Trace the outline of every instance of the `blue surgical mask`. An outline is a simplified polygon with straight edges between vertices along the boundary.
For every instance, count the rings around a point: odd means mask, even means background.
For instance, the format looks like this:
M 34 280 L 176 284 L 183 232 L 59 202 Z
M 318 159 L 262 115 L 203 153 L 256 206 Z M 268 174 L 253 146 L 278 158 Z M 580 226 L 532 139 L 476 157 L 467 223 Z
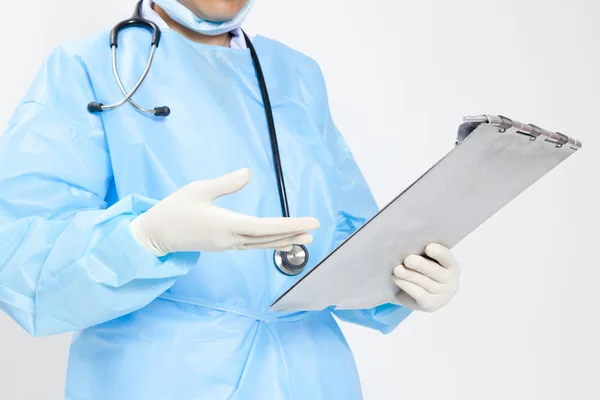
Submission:
M 248 0 L 247 2 L 237 15 L 231 19 L 226 21 L 215 22 L 202 19 L 197 16 L 189 9 L 176 0 L 154 0 L 154 3 L 161 7 L 173 20 L 190 29 L 205 35 L 209 35 L 213 36 L 222 34 L 239 28 L 252 7 L 254 0 Z

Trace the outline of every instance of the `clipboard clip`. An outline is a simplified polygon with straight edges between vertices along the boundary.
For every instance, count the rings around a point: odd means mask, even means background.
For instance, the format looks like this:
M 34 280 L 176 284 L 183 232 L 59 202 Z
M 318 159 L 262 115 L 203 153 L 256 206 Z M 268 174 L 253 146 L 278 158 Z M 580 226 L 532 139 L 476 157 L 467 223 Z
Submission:
M 497 125 L 499 129 L 499 133 L 504 133 L 509 129 L 513 127 L 513 121 L 510 119 L 501 115 L 498 115 L 499 120 L 500 118 L 500 123 Z
M 535 141 L 540 137 L 544 137 L 544 141 L 555 145 L 558 150 L 568 144 L 571 150 L 578 150 L 583 146 L 580 141 L 558 132 L 552 132 L 541 128 L 532 124 L 525 124 L 511 119 L 501 115 L 495 115 L 483 114 L 485 115 L 469 116 L 463 118 L 464 123 L 460 127 L 457 137 L 456 144 L 460 143 L 476 129 L 478 125 L 486 123 L 497 127 L 499 133 L 504 133 L 511 129 L 516 133 L 521 135 L 528 136 L 530 141 Z
M 530 137 L 530 141 L 536 141 L 539 136 L 543 134 L 543 130 L 539 127 L 533 124 L 527 124 L 528 127 L 530 131 L 518 130 L 517 133 L 528 136 Z
M 558 132 L 554 132 L 551 137 L 545 139 L 545 141 L 556 145 L 556 148 L 562 148 L 563 146 L 564 145 L 569 143 L 569 139 L 568 136 Z M 557 138 L 553 137 L 557 135 Z
M 533 124 L 525 124 L 511 119 L 501 115 L 493 115 L 485 114 L 483 115 L 463 117 L 464 125 L 468 125 L 469 129 L 466 136 L 464 132 L 467 128 L 462 128 L 459 132 L 459 137 L 458 142 L 463 140 L 473 131 L 477 124 L 486 123 L 497 127 L 499 133 L 504 133 L 511 129 L 517 133 L 529 137 L 529 141 L 535 141 L 540 137 L 544 137 L 544 141 L 555 145 L 557 149 L 561 148 L 567 144 L 573 150 L 579 150 L 582 146 L 581 142 L 573 138 L 569 138 L 568 136 L 558 132 L 552 132 L 541 128 Z

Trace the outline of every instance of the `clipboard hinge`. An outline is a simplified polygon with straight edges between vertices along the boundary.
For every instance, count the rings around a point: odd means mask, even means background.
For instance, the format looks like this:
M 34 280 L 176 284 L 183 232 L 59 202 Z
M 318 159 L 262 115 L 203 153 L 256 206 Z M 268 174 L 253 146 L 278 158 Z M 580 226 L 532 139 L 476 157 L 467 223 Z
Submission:
M 529 137 L 529 141 L 535 141 L 540 137 L 544 137 L 545 142 L 553 144 L 558 148 L 568 145 L 573 150 L 578 150 L 583 146 L 580 141 L 558 132 L 552 132 L 541 128 L 532 124 L 525 124 L 511 119 L 501 115 L 493 115 L 486 114 L 482 115 L 464 117 L 464 125 L 475 126 L 482 123 L 487 123 L 498 128 L 498 133 L 504 133 L 511 129 L 517 133 Z M 467 128 L 461 128 L 457 142 L 464 140 L 474 129 L 469 129 L 466 136 L 463 131 Z
M 543 130 L 539 127 L 533 124 L 527 124 L 528 127 L 530 131 L 520 130 L 517 131 L 517 133 L 528 136 L 530 137 L 530 141 L 536 141 L 539 136 L 543 134 Z
M 558 138 L 551 137 L 546 139 L 545 140 L 545 141 L 556 145 L 556 148 L 560 148 L 564 145 L 569 143 L 569 137 L 561 133 L 557 132 L 556 132 L 551 136 L 558 136 Z
M 500 134 L 505 132 L 509 129 L 513 127 L 513 121 L 510 119 L 501 115 L 498 115 L 498 118 L 500 118 L 500 123 L 498 126 Z

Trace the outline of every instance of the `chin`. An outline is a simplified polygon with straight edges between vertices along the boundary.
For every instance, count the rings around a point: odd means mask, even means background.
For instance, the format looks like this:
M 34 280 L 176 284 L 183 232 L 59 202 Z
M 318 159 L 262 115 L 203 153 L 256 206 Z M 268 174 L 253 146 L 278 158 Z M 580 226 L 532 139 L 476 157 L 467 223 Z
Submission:
M 247 2 L 247 0 L 186 0 L 180 2 L 187 6 L 199 17 L 203 19 L 215 22 L 227 21 L 235 17 L 241 10 Z

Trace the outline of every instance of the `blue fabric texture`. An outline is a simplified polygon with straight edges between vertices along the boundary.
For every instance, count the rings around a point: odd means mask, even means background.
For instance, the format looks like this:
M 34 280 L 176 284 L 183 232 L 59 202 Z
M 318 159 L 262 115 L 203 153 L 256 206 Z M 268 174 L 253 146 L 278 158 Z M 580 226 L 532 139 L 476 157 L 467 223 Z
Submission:
M 0 138 L 0 308 L 31 334 L 39 336 L 75 331 L 70 355 L 66 399 L 154 400 L 175 399 L 360 399 L 362 395 L 353 356 L 330 310 L 284 314 L 269 312 L 269 305 L 284 289 L 302 277 L 285 277 L 274 268 L 271 251 L 235 251 L 219 253 L 178 253 L 158 258 L 143 249 L 130 235 L 129 222 L 175 190 L 193 181 L 214 178 L 246 166 L 253 172 L 252 182 L 240 192 L 217 200 L 217 204 L 241 213 L 265 217 L 281 215 L 264 107 L 249 51 L 196 44 L 166 29 L 149 76 L 133 99 L 145 108 L 168 104 L 173 112 L 165 119 L 141 114 L 128 105 L 102 114 L 88 114 L 87 103 L 93 100 L 109 104 L 122 97 L 111 70 L 108 33 L 59 47 L 49 56 Z M 263 36 L 253 40 L 263 67 L 273 107 L 291 216 L 316 216 L 322 224 L 309 248 L 312 258 L 306 272 L 377 211 L 376 204 L 344 140 L 332 122 L 322 73 L 314 60 Z M 131 89 L 143 71 L 149 51 L 149 33 L 142 29 L 127 29 L 121 35 L 117 61 L 125 86 Z M 332 311 L 341 319 L 385 332 L 393 330 L 411 311 L 403 307 L 385 304 L 370 310 Z

